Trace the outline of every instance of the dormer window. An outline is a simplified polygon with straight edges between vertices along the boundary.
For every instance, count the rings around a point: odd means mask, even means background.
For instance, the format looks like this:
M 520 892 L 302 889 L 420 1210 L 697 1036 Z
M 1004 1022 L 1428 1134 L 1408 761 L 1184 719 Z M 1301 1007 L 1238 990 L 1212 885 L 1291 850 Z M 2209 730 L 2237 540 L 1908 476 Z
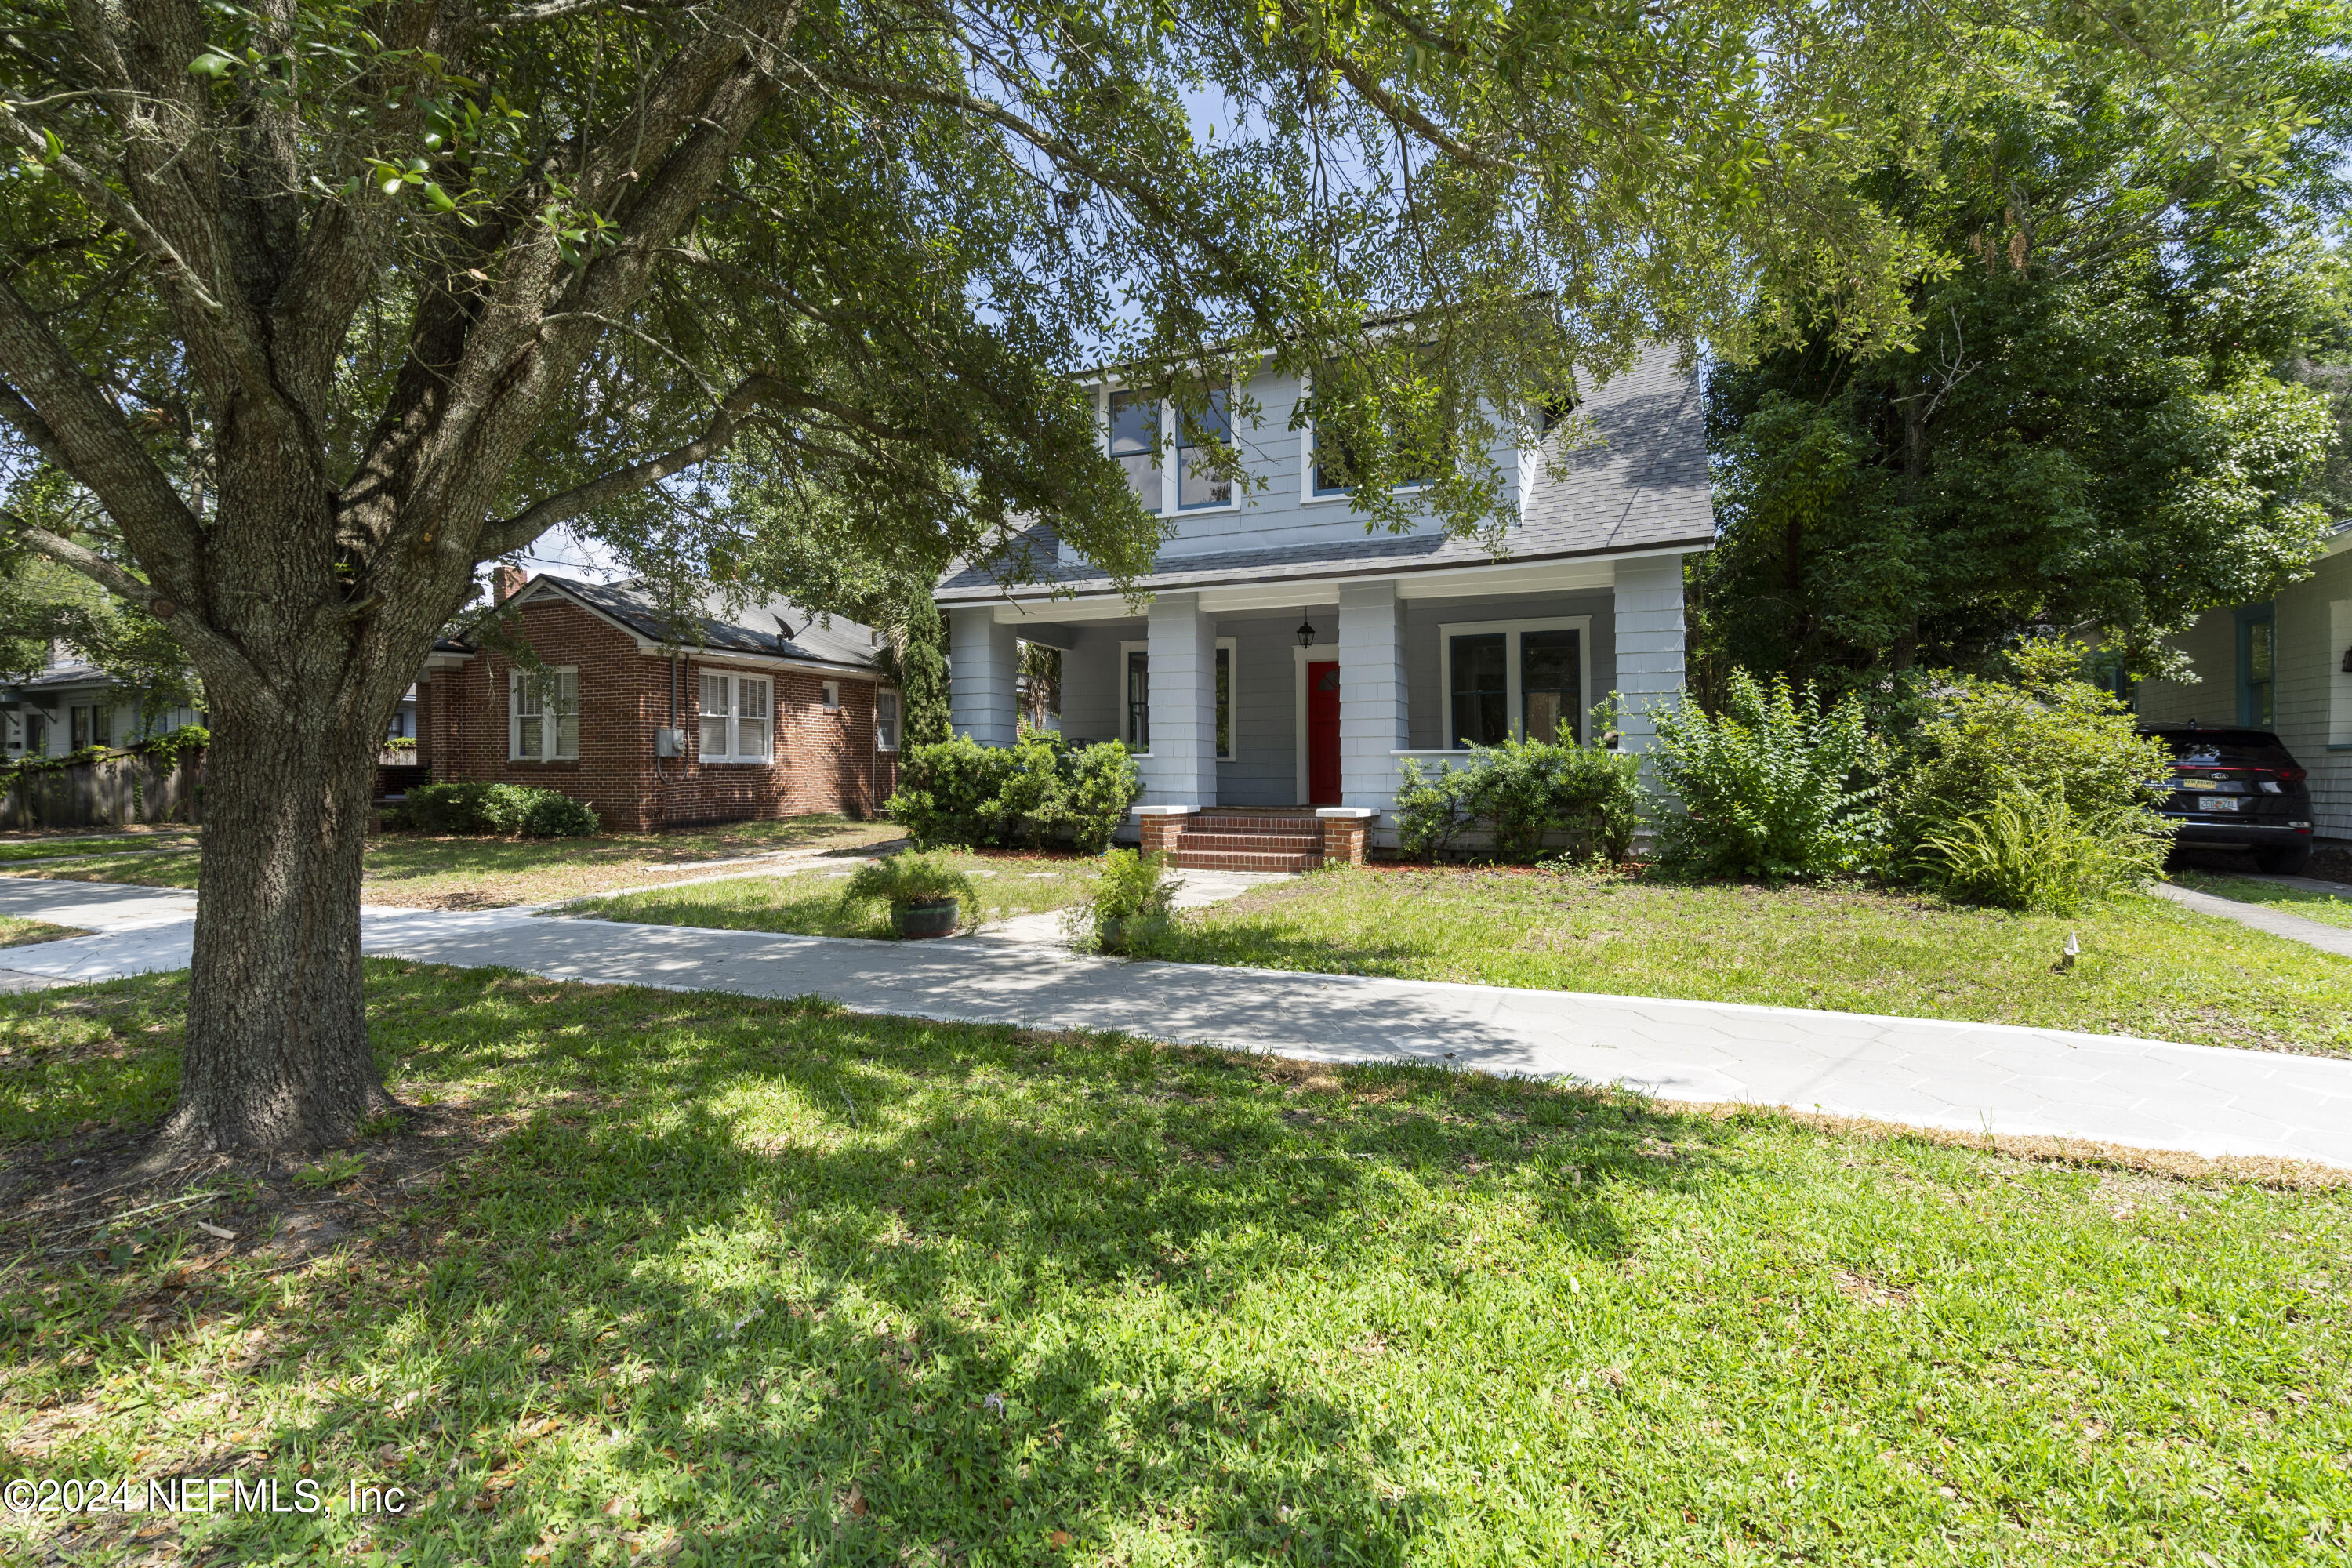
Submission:
M 1160 455 L 1160 400 L 1144 392 L 1116 391 L 1109 394 L 1108 422 L 1108 451 L 1124 470 L 1132 491 L 1147 512 L 1158 513 L 1163 510 L 1162 481 Z

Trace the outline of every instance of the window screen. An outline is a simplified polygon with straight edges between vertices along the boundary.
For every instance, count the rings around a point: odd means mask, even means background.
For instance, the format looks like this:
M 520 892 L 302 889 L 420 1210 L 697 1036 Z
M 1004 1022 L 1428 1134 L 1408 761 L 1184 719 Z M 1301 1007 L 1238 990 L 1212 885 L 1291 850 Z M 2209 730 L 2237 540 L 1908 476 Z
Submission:
M 1125 678 L 1126 725 L 1125 742 L 1130 750 L 1142 752 L 1150 750 L 1148 652 L 1139 650 L 1129 650 L 1127 656 Z
M 730 679 L 724 674 L 704 674 L 701 678 L 699 731 L 699 751 L 707 759 L 731 755 L 730 728 L 731 716 Z
M 1179 508 L 1229 505 L 1233 498 L 1232 480 L 1213 475 L 1209 466 L 1213 458 L 1212 441 L 1231 442 L 1231 426 L 1228 392 L 1222 388 L 1213 394 L 1208 408 L 1197 416 L 1183 416 L 1180 421 L 1179 471 Z

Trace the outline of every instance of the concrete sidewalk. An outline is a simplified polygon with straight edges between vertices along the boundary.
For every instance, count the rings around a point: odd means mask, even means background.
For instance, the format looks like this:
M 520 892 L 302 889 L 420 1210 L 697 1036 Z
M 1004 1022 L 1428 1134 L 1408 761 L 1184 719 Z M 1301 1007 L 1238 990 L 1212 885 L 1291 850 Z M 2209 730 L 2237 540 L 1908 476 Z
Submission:
M 551 978 L 782 997 L 815 993 L 862 1011 L 950 1020 L 1120 1030 L 1141 1037 L 1334 1061 L 1414 1059 L 1495 1072 L 1554 1075 L 1632 1086 L 1664 1099 L 1747 1101 L 2008 1136 L 2055 1135 L 2217 1155 L 2276 1156 L 2352 1168 L 2352 1061 L 2037 1029 L 1767 1007 L 1087 958 L 1039 944 L 979 938 L 908 944 L 538 917 L 518 911 L 366 910 L 362 931 L 369 952 L 462 965 L 498 965 Z M 166 901 L 187 896 L 81 885 L 0 879 L 0 911 L 73 923 L 122 921 L 100 935 L 6 951 L 0 962 L 32 975 L 69 981 L 185 965 L 190 926 Z

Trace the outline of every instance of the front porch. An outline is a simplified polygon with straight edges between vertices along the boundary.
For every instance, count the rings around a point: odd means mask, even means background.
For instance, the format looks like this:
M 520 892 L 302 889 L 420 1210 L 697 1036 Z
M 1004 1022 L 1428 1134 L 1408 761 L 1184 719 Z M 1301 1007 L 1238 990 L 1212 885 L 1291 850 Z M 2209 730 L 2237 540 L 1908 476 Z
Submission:
M 1619 728 L 1628 749 L 1647 749 L 1653 707 L 1680 690 L 1683 675 L 1682 555 L 1665 552 L 1531 568 L 1508 563 L 1433 576 L 1160 590 L 1140 616 L 1117 597 L 950 604 L 953 726 L 985 744 L 1011 744 L 1017 736 L 1019 645 L 1024 641 L 1061 650 L 1059 730 L 1075 742 L 1123 741 L 1137 756 L 1145 786 L 1135 828 L 1146 847 L 1177 850 L 1181 859 L 1227 869 L 1290 869 L 1394 841 L 1390 816 L 1403 760 L 1458 755 L 1462 745 L 1568 727 L 1587 742 L 1590 709 L 1614 691 L 1623 699 Z

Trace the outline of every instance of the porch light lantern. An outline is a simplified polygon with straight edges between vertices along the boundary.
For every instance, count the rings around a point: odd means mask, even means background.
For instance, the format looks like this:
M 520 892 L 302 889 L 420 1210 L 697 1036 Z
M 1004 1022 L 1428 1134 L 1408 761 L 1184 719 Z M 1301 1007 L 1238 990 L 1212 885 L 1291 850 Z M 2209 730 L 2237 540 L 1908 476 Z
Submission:
M 1311 648 L 1315 642 L 1316 633 L 1310 620 L 1303 620 L 1297 633 L 1297 644 L 1300 648 Z

